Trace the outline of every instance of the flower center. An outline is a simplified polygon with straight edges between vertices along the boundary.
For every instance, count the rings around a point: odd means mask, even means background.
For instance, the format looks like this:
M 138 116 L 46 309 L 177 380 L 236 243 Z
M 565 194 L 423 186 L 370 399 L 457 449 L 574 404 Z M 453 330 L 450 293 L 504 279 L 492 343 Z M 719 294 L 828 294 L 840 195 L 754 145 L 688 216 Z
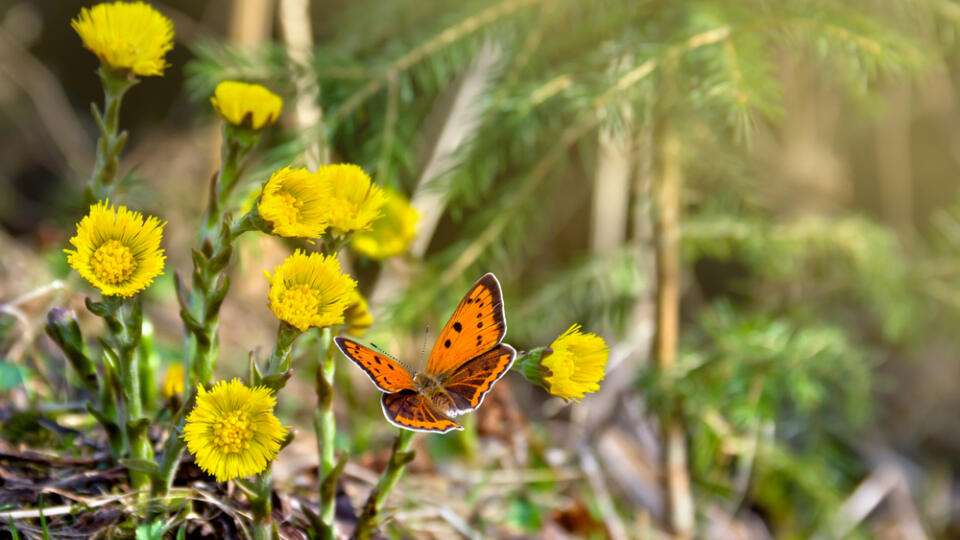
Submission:
M 282 292 L 281 303 L 292 318 L 304 320 L 310 318 L 318 312 L 321 301 L 320 292 L 305 285 L 295 285 Z
M 286 191 L 277 193 L 278 200 L 276 202 L 278 212 L 276 220 L 281 225 L 291 225 L 297 223 L 300 217 L 300 210 L 304 203 Z
M 110 240 L 99 247 L 94 253 L 91 260 L 91 265 L 93 272 L 100 281 L 108 284 L 115 285 L 125 282 L 130 279 L 136 267 L 136 260 L 130 249 L 117 240 Z
M 253 434 L 253 430 L 247 413 L 242 411 L 232 411 L 220 418 L 213 428 L 214 441 L 224 453 L 239 453 L 249 447 Z

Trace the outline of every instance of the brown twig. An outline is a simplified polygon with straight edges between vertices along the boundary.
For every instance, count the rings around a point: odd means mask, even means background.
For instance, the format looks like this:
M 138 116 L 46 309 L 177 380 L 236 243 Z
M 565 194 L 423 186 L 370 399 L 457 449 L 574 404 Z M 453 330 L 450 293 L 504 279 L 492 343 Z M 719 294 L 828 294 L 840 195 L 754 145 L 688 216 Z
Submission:
M 312 33 L 309 0 L 280 0 L 279 20 L 289 64 L 294 75 L 295 93 L 295 101 L 294 105 L 296 124 L 301 130 L 307 130 L 312 136 L 304 151 L 304 158 L 309 169 L 316 170 L 320 164 L 329 162 L 329 150 L 324 141 L 323 112 L 319 105 L 320 91 L 316 74 L 313 69 L 313 37 Z
M 656 211 L 654 225 L 657 279 L 655 312 L 656 328 L 653 351 L 658 368 L 665 373 L 672 369 L 676 359 L 679 329 L 679 293 L 680 283 L 679 229 L 682 177 L 680 159 L 680 140 L 676 130 L 672 98 L 675 94 L 676 72 L 676 58 L 668 58 L 663 65 L 660 99 L 654 127 L 654 172 Z M 662 414 L 665 446 L 665 487 L 668 494 L 670 526 L 677 538 L 692 538 L 694 531 L 694 508 L 687 465 L 686 436 L 678 403 Z

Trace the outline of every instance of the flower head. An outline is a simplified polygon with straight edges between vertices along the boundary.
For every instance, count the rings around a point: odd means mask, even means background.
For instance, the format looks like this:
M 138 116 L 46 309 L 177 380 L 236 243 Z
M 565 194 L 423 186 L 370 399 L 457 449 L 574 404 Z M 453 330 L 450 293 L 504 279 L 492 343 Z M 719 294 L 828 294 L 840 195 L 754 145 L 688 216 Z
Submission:
M 162 385 L 162 394 L 167 400 L 171 399 L 176 395 L 182 395 L 184 387 L 184 370 L 182 364 L 178 363 L 174 363 L 168 366 Z
M 235 81 L 223 81 L 218 84 L 210 100 L 216 112 L 224 121 L 237 126 L 255 130 L 261 130 L 273 124 L 279 116 L 282 108 L 282 99 L 266 88 L 258 84 L 252 84 Z
M 172 49 L 174 32 L 172 22 L 152 7 L 143 2 L 115 2 L 99 4 L 91 8 L 82 8 L 79 15 L 71 21 L 71 25 L 81 38 L 85 47 L 95 53 L 102 63 L 116 70 L 128 70 L 139 76 L 162 75 L 165 67 L 165 54 Z
M 416 235 L 416 226 L 419 216 L 417 212 L 402 194 L 390 188 L 385 188 L 384 193 L 386 198 L 381 217 L 373 222 L 372 227 L 368 230 L 357 232 L 352 239 L 352 246 L 358 253 L 374 259 L 381 259 L 394 256 L 403 253 Z
M 365 332 L 373 323 L 373 318 L 369 310 L 368 304 L 365 298 L 355 288 L 351 294 L 348 307 L 344 314 L 347 333 L 358 337 L 362 336 Z
M 574 324 L 547 348 L 540 349 L 538 354 L 531 354 L 528 360 L 523 363 L 522 370 L 527 379 L 542 385 L 549 393 L 567 400 L 578 400 L 599 389 L 599 382 L 603 380 L 609 352 L 607 345 L 601 337 L 591 333 L 584 334 L 580 330 L 580 325 Z
M 284 237 L 318 238 L 326 231 L 327 223 L 330 187 L 319 180 L 319 176 L 304 169 L 293 169 L 286 167 L 275 172 L 265 184 L 258 206 L 258 214 L 270 225 L 272 234 Z
M 229 382 L 219 381 L 209 392 L 199 385 L 195 407 L 187 417 L 182 436 L 200 468 L 221 482 L 261 473 L 275 457 L 287 432 L 287 428 L 283 426 L 273 413 L 276 400 L 269 388 L 261 386 L 249 388 L 237 378 Z
M 355 288 L 356 282 L 340 271 L 339 263 L 334 255 L 326 256 L 315 253 L 307 254 L 298 250 L 275 269 L 273 276 L 264 272 L 270 282 L 269 305 L 274 314 L 281 320 L 305 332 L 311 327 L 324 327 L 344 322 L 344 312 L 350 304 L 351 293 Z
M 380 217 L 381 208 L 385 202 L 385 196 L 383 190 L 371 181 L 370 177 L 359 166 L 351 164 L 336 164 L 321 167 L 318 173 L 322 181 L 330 187 L 330 205 L 328 217 L 329 226 L 340 234 L 355 231 L 367 230 L 374 221 Z
M 141 291 L 151 284 L 154 278 L 162 274 L 165 257 L 160 245 L 164 224 L 152 215 L 145 220 L 140 213 L 130 211 L 122 206 L 115 210 L 107 201 L 92 206 L 89 213 L 77 224 L 77 234 L 69 240 L 76 250 L 64 250 L 68 255 L 68 263 L 105 296 L 131 296 Z

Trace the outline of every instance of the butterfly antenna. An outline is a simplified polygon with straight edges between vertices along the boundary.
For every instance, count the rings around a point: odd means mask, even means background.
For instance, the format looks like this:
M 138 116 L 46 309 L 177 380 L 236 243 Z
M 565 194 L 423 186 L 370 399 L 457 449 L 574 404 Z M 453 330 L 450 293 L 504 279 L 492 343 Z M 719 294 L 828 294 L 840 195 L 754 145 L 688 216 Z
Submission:
M 399 361 L 395 357 L 376 344 L 375 343 L 371 343 L 372 347 L 386 356 L 394 360 L 395 361 Z
M 420 362 L 421 368 L 425 367 L 425 363 L 426 349 L 427 344 L 429 335 L 429 325 L 426 326 L 425 332 L 421 355 L 419 362 Z
M 429 332 L 429 325 L 425 328 L 425 333 L 423 345 L 421 354 L 421 358 L 425 358 L 425 352 L 428 340 Z

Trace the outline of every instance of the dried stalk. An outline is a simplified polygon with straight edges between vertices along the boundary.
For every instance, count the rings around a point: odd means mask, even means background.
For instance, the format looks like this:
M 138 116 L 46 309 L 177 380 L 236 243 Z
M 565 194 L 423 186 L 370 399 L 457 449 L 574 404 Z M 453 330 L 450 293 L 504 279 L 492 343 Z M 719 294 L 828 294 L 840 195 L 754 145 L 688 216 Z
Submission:
M 296 124 L 300 129 L 307 130 L 313 135 L 304 150 L 304 158 L 309 169 L 316 170 L 320 164 L 329 162 L 329 151 L 327 146 L 320 138 L 324 136 L 323 121 L 323 111 L 319 105 L 320 89 L 316 75 L 312 69 L 313 55 L 313 41 L 309 0 L 280 0 L 279 20 L 290 66 L 293 74 L 296 93 L 294 109 Z
M 656 116 L 654 128 L 654 173 L 656 209 L 654 225 L 654 240 L 656 252 L 657 288 L 655 310 L 656 329 L 653 351 L 659 369 L 666 373 L 673 369 L 676 359 L 679 328 L 679 229 L 682 177 L 680 165 L 680 142 L 676 129 L 671 98 L 675 95 L 676 77 L 676 56 L 665 61 L 662 68 L 659 109 Z M 668 494 L 670 526 L 677 538 L 692 538 L 694 531 L 694 506 L 691 493 L 686 451 L 686 436 L 679 408 L 676 403 L 662 414 L 665 445 L 666 490 Z

